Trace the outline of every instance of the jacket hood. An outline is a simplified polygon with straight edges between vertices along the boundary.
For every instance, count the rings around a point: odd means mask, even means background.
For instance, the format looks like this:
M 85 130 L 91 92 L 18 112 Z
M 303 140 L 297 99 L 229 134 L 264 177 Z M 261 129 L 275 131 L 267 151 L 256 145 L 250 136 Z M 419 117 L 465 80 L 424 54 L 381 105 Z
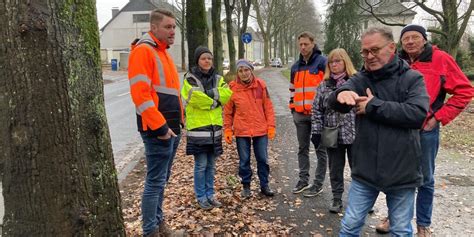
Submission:
M 362 73 L 369 78 L 375 80 L 382 80 L 391 78 L 392 75 L 396 74 L 400 75 L 409 70 L 410 68 L 407 62 L 400 58 L 399 58 L 397 54 L 394 54 L 393 58 L 385 65 L 381 68 L 377 70 L 373 71 L 369 71 L 364 67 L 361 72 Z
M 299 56 L 299 64 L 302 65 L 311 64 L 316 58 L 322 54 L 322 52 L 318 49 L 316 45 L 315 45 L 313 49 L 313 52 L 308 61 L 308 63 L 305 63 L 303 56 L 302 56 L 300 52 Z

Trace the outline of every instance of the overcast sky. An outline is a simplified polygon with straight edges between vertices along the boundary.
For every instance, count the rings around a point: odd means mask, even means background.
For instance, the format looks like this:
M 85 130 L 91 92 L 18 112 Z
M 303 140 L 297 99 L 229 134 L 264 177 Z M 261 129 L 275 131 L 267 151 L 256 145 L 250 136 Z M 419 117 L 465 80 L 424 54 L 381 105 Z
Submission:
M 119 7 L 119 9 L 121 9 L 130 1 L 128 0 L 96 0 L 97 14 L 98 18 L 99 28 L 100 28 L 106 24 L 112 17 L 112 15 L 111 11 L 112 7 Z M 321 14 L 325 11 L 325 7 L 327 0 L 312 0 L 315 2 L 315 6 L 319 13 Z

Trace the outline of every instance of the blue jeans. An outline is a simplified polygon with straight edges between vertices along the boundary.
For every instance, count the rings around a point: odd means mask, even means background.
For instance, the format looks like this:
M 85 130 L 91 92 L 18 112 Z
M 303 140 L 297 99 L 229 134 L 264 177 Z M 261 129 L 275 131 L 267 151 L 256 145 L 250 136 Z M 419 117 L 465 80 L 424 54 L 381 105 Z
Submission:
M 269 168 L 268 161 L 268 155 L 267 151 L 268 139 L 267 135 L 263 136 L 255 137 L 237 137 L 236 140 L 237 148 L 239 156 L 239 175 L 241 179 L 241 184 L 251 184 L 251 179 L 252 173 L 250 159 L 251 146 L 253 142 L 254 154 L 256 158 L 257 162 L 257 172 L 259 179 L 260 183 L 260 187 L 267 187 L 268 185 Z
M 416 219 L 417 225 L 427 227 L 431 225 L 431 220 L 433 207 L 434 191 L 434 182 L 435 160 L 438 152 L 439 144 L 439 137 L 440 129 L 438 124 L 433 130 L 429 131 L 420 131 L 420 139 L 422 151 L 422 159 L 423 185 L 419 187 L 416 199 Z
M 341 222 L 341 227 L 339 236 L 360 236 L 360 232 L 365 222 L 365 219 L 369 211 L 373 206 L 378 196 L 380 191 L 355 180 L 352 180 L 349 192 L 348 203 L 345 214 Z M 415 188 L 405 188 L 386 192 L 386 200 L 388 208 L 388 212 L 390 223 L 390 232 L 392 236 L 413 236 L 413 230 L 411 224 L 411 220 L 413 216 L 414 208 L 414 202 Z
M 216 157 L 212 152 L 206 153 L 202 152 L 204 153 L 199 153 L 194 155 L 195 160 L 194 173 L 194 189 L 196 197 L 198 201 L 203 202 L 208 199 L 212 199 L 214 195 L 214 187 L 215 165 L 215 161 Z
M 147 172 L 142 200 L 142 214 L 143 224 L 142 226 L 144 235 L 150 234 L 163 220 L 163 213 L 162 206 L 165 187 L 170 177 L 172 164 L 180 141 L 181 135 L 166 140 L 162 140 L 155 137 L 147 136 L 145 132 L 140 134 L 144 143 L 147 167 Z

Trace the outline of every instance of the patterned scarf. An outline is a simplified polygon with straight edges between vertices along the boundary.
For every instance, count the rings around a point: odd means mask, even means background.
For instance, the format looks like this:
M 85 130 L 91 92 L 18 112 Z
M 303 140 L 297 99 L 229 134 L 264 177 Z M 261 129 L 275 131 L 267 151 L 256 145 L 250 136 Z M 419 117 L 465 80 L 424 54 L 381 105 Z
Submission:
M 330 79 L 331 78 L 336 81 L 336 87 L 338 87 L 344 83 L 345 83 L 346 80 L 345 79 L 347 75 L 347 74 L 348 73 L 344 72 L 339 74 L 335 74 L 331 73 L 330 75 Z

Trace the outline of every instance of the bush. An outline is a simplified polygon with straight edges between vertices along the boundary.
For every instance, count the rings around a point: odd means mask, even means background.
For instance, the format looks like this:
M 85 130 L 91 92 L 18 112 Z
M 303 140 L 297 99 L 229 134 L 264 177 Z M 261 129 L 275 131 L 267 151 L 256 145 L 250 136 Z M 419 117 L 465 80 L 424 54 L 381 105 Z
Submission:
M 226 83 L 230 83 L 232 81 L 236 78 L 236 73 L 232 72 L 229 71 L 228 73 L 224 75 L 224 79 Z

